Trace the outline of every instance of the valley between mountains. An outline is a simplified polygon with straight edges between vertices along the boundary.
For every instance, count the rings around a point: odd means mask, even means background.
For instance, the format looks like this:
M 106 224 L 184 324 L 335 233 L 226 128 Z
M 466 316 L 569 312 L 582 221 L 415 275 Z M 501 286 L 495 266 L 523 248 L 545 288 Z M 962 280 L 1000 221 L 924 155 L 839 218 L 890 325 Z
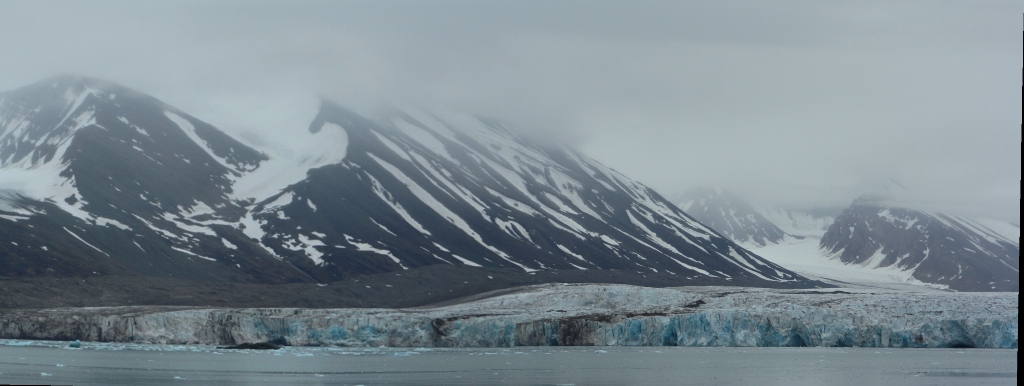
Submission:
M 886 290 L 935 291 L 1019 292 L 1019 226 L 992 219 L 982 219 L 922 209 L 912 201 L 877 195 L 864 195 L 845 208 L 822 208 L 814 210 L 797 210 L 771 207 L 759 208 L 726 191 L 711 189 L 696 189 L 682 196 L 680 206 L 697 219 L 761 256 L 810 277 L 843 287 L 859 287 Z

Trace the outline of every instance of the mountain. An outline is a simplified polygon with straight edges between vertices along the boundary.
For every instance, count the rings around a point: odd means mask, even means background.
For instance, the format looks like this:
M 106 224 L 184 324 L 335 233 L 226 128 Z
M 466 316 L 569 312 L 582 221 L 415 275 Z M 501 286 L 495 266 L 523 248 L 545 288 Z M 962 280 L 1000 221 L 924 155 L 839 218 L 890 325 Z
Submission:
M 307 272 L 321 280 L 333 280 L 352 273 L 394 272 L 435 264 L 512 268 L 529 272 L 543 270 L 616 270 L 718 279 L 724 282 L 785 282 L 802 280 L 725 239 L 676 208 L 657 193 L 572 150 L 558 146 L 542 146 L 519 137 L 499 123 L 459 113 L 398 113 L 380 125 L 326 100 L 308 129 L 312 133 L 344 131 L 347 149 L 341 162 L 312 170 L 305 179 L 254 205 L 245 221 L 248 233 L 281 256 L 294 257 Z
M 493 277 L 496 271 L 525 281 L 614 281 L 632 284 L 718 284 L 799 287 L 817 284 L 764 260 L 700 224 L 653 191 L 566 147 L 533 143 L 514 134 L 499 123 L 455 112 L 403 112 L 376 123 L 325 100 L 306 131 L 287 134 L 284 151 L 257 150 L 188 114 L 147 95 L 105 81 L 75 76 L 60 76 L 0 95 L 0 278 L 103 278 L 131 276 L 184 280 L 189 283 L 351 283 L 373 275 L 421 275 L 421 287 L 458 294 L 452 283 L 461 278 Z M 480 288 L 515 284 L 514 280 Z
M 979 221 L 959 216 L 891 206 L 876 198 L 866 197 L 857 200 L 848 208 L 843 211 L 821 239 L 821 248 L 844 263 L 855 264 L 871 268 L 886 267 L 910 273 L 914 278 L 923 282 L 947 286 L 951 289 L 962 291 L 1019 291 L 1019 229 L 1007 224 L 1003 224 L 1008 231 L 997 230 L 995 224 L 986 225 Z M 1016 232 L 1016 239 L 1005 234 Z
M 128 274 L 216 281 L 250 281 L 276 283 L 310 280 L 300 270 L 280 270 L 280 262 L 264 252 L 250 248 L 233 249 L 232 239 L 242 246 L 246 237 L 232 226 L 247 210 L 230 198 L 233 180 L 253 170 L 267 159 L 263 154 L 236 141 L 215 128 L 156 99 L 114 84 L 90 78 L 63 76 L 50 79 L 0 95 L 0 217 L 0 227 L 5 241 L 0 248 L 0 276 L 12 277 L 55 276 L 83 277 L 101 275 Z
M 688 214 L 737 243 L 759 246 L 778 243 L 785 239 L 786 233 L 745 201 L 726 191 L 709 188 L 698 188 L 689 191 L 680 196 L 678 200 L 680 207 Z

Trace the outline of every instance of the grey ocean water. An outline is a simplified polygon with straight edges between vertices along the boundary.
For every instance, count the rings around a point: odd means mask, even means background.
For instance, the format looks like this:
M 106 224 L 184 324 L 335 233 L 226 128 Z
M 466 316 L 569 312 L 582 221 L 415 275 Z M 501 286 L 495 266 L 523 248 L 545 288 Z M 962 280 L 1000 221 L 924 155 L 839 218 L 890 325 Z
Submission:
M 1017 349 L 882 349 L 864 348 L 694 348 L 672 347 L 572 347 L 465 349 L 348 348 L 290 347 L 274 351 L 245 351 L 219 350 L 210 346 L 181 346 L 84 343 L 82 349 L 68 349 L 65 342 L 0 341 L 0 383 L 29 384 L 117 385 L 209 384 L 226 385 L 272 384 L 333 385 L 433 385 L 437 384 L 470 385 L 506 384 L 515 385 L 685 385 L 689 384 L 762 385 L 1007 385 L 1016 384 Z

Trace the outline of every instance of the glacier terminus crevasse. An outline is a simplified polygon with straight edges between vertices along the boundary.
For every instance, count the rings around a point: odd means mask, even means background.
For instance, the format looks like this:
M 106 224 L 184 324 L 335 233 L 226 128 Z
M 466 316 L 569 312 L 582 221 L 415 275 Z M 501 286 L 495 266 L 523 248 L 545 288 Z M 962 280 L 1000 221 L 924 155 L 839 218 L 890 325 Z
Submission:
M 813 346 L 838 347 L 951 347 L 1018 348 L 1018 293 L 916 293 L 855 290 L 780 290 L 728 287 L 651 288 L 621 285 L 581 285 L 551 284 L 523 288 L 518 292 L 450 305 L 404 309 L 310 309 L 286 308 L 210 309 L 162 307 L 108 307 L 26 310 L 11 310 L 0 313 L 0 338 L 152 343 L 157 344 L 233 344 L 245 342 L 276 341 L 295 346 L 483 347 L 536 346 L 603 346 L 792 347 Z

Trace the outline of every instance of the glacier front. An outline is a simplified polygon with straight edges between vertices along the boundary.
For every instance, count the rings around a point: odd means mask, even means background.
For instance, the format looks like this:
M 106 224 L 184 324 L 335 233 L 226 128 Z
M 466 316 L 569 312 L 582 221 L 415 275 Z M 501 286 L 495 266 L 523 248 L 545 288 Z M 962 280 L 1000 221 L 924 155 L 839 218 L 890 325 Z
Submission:
M 788 347 L 813 346 L 836 347 L 951 347 L 1018 348 L 1018 293 L 919 293 L 852 290 L 779 290 L 733 287 L 649 288 L 623 285 L 547 284 L 478 297 L 456 304 L 404 309 L 195 308 L 169 307 L 118 307 L 3 310 L 0 314 L 0 338 L 152 343 L 157 344 L 230 344 L 271 341 L 297 346 L 486 347 L 535 346 L 669 346 Z

